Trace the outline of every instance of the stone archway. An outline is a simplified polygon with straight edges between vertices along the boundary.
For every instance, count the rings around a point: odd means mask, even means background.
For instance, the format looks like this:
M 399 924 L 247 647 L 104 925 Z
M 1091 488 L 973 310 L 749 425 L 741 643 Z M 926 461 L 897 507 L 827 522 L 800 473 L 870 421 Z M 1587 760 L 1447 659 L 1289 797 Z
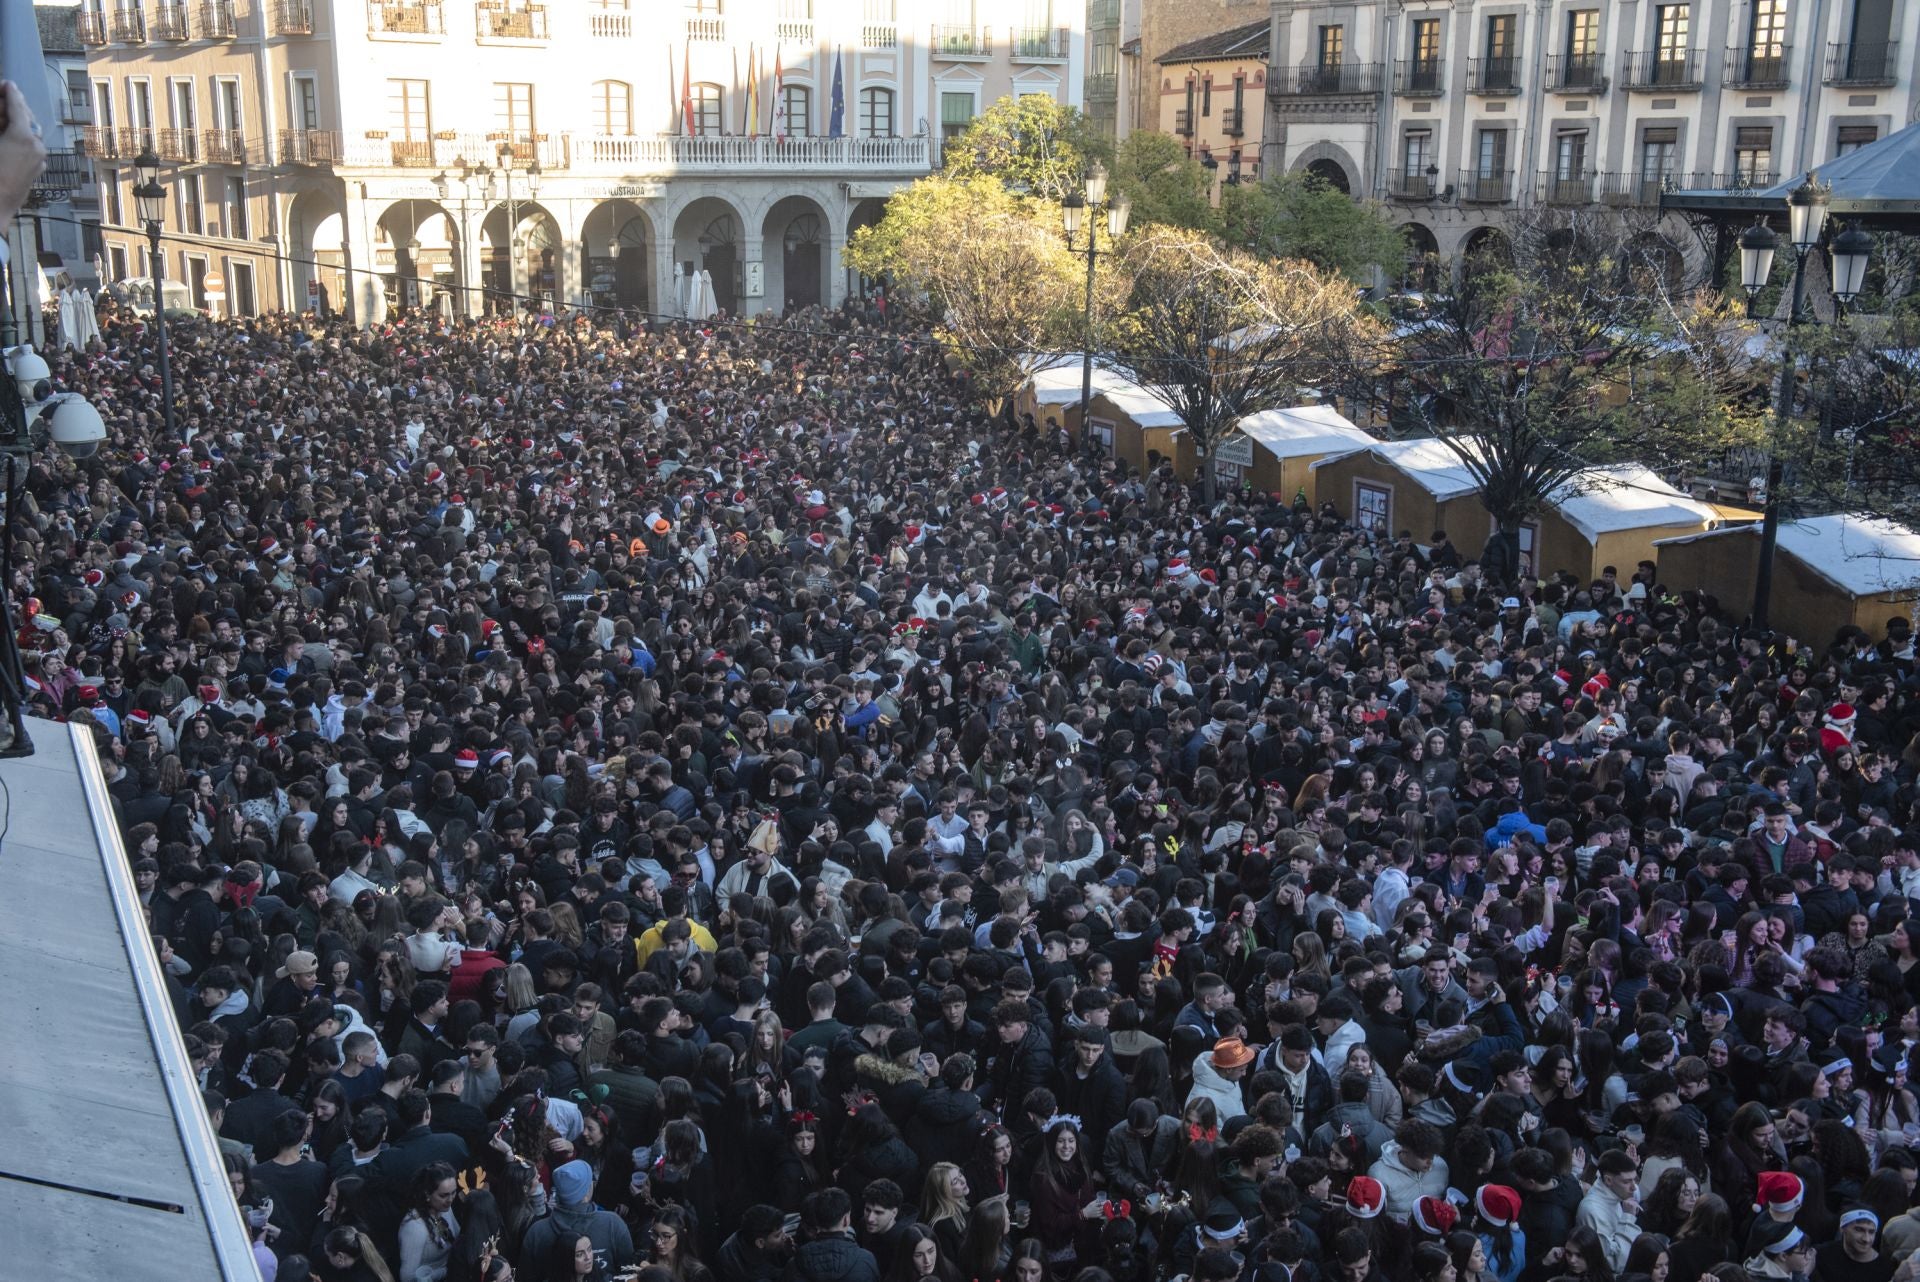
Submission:
M 651 300 L 652 253 L 656 237 L 651 217 L 637 201 L 621 198 L 598 204 L 588 214 L 581 229 L 579 269 L 587 296 L 597 305 L 649 310 Z
M 703 196 L 686 205 L 674 220 L 672 261 L 686 273 L 704 269 L 712 276 L 715 307 L 737 316 L 743 290 L 742 271 L 745 221 L 734 205 L 719 196 Z M 675 315 L 683 314 L 684 299 L 670 300 L 665 310 Z
M 1345 170 L 1335 161 L 1323 158 L 1311 162 L 1306 168 L 1308 175 L 1347 195 L 1351 195 L 1351 185 Z
M 862 198 L 855 203 L 848 219 L 847 240 L 850 245 L 857 232 L 866 227 L 878 225 L 884 218 L 887 201 L 876 198 Z M 867 277 L 848 267 L 846 288 L 851 295 L 864 296 L 870 291 L 885 283 L 879 279 Z
M 546 305 L 564 300 L 565 274 L 562 258 L 563 236 L 559 222 L 553 213 L 535 200 L 523 199 L 511 203 L 500 201 L 489 210 L 481 224 L 482 256 L 481 276 L 492 311 L 517 311 L 531 304 Z
M 1408 290 L 1426 292 L 1436 289 L 1440 279 L 1440 254 L 1438 242 L 1432 231 L 1420 223 L 1407 223 L 1400 230 L 1407 249 L 1406 267 L 1402 277 L 1402 287 Z
M 766 266 L 766 289 L 771 310 L 790 312 L 828 302 L 827 258 L 831 240 L 828 216 L 816 201 L 806 196 L 794 195 L 777 200 L 768 211 L 763 222 L 763 260 Z
M 434 200 L 404 199 L 389 205 L 375 221 L 373 269 L 381 279 L 388 309 L 404 313 L 437 306 L 451 306 L 461 285 L 457 228 L 451 215 Z
M 1361 186 L 1359 176 L 1363 171 L 1361 165 L 1342 147 L 1334 143 L 1318 142 L 1304 149 L 1294 160 L 1291 167 L 1327 183 L 1343 193 L 1350 195 Z
M 290 295 L 283 301 L 290 310 L 316 309 L 325 314 L 337 313 L 345 303 L 344 213 L 338 201 L 326 192 L 304 191 L 292 196 L 285 215 L 291 263 Z
M 1466 237 L 1462 245 L 1461 258 L 1463 270 L 1470 274 L 1479 269 L 1497 266 L 1511 266 L 1513 262 L 1513 248 L 1511 240 L 1503 230 L 1493 227 L 1480 227 Z

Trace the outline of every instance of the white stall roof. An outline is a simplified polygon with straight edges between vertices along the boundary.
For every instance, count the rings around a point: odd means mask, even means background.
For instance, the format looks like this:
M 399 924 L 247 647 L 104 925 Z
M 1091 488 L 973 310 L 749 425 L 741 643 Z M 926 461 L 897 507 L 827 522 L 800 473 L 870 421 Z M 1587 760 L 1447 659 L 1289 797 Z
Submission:
M 1777 546 L 1847 593 L 1862 596 L 1920 588 L 1920 532 L 1883 519 L 1843 513 L 1780 522 Z M 1659 540 L 1655 546 L 1675 545 L 1708 538 L 1735 537 L 1760 538 L 1760 525 L 1754 524 Z
M 1447 500 L 1473 493 L 1480 488 L 1478 480 L 1449 445 L 1435 437 L 1396 441 L 1379 441 L 1316 461 L 1312 466 L 1318 468 L 1358 453 L 1367 452 L 1405 472 L 1437 500 Z M 1470 437 L 1465 443 L 1471 448 L 1472 442 Z
M 1184 419 L 1159 392 L 1123 379 L 1120 384 L 1106 391 L 1107 400 L 1142 428 L 1185 428 Z
M 1036 402 L 1043 405 L 1078 405 L 1082 389 L 1082 363 L 1078 356 L 1062 358 L 1035 371 L 1031 378 Z M 1097 395 L 1134 386 L 1126 370 L 1097 360 L 1092 370 L 1091 395 Z
M 1328 405 L 1308 405 L 1263 411 L 1240 419 L 1238 430 L 1277 458 L 1289 458 L 1350 452 L 1376 443 L 1376 439 Z
M 1657 474 L 1635 463 L 1591 469 L 1563 488 L 1554 501 L 1555 509 L 1589 540 L 1611 532 L 1669 525 L 1706 525 L 1719 519 L 1713 506 L 1695 500 L 1663 481 Z

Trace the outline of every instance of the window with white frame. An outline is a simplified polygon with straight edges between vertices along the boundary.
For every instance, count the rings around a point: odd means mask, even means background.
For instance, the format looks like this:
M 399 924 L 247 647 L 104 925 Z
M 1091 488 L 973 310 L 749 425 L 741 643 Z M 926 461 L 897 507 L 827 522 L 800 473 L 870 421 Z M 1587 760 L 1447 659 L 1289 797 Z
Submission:
M 626 82 L 610 80 L 596 82 L 593 88 L 595 121 L 599 132 L 606 136 L 624 136 L 631 133 L 631 88 Z
M 889 88 L 870 87 L 861 90 L 859 98 L 859 128 L 861 138 L 895 138 L 895 93 Z
M 811 137 L 811 90 L 804 86 L 789 85 L 782 88 L 780 106 L 787 135 L 794 138 Z

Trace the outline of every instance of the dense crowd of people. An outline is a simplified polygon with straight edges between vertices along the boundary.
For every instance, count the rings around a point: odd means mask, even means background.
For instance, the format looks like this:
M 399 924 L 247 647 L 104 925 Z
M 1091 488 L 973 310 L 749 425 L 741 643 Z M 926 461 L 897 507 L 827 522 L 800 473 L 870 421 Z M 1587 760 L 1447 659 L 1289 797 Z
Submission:
M 175 327 L 176 428 L 166 429 L 149 326 L 104 309 L 101 342 L 54 358 L 55 381 L 103 410 L 111 440 L 94 459 L 38 458 L 28 477 L 13 586 L 33 712 L 92 726 L 204 1100 L 268 1281 L 1027 1282 L 1739 1282 L 1767 1278 L 1905 1282 L 1920 1273 L 1920 1119 L 1908 1059 L 1920 1036 L 1920 728 L 1910 627 L 1786 640 L 1741 632 L 1703 596 L 1668 594 L 1649 565 L 1601 578 L 1488 582 L 1469 548 L 1353 526 L 1330 504 L 1246 491 L 1209 504 L 1162 466 L 1145 475 L 983 403 L 911 309 L 860 303 L 772 322 L 645 325 L 614 314 L 348 326 L 287 316 Z

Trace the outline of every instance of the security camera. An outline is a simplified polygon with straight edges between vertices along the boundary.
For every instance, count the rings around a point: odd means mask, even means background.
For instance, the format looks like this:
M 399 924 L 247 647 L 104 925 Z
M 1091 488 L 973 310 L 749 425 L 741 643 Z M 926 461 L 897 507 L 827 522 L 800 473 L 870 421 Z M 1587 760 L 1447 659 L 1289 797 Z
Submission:
M 38 422 L 48 440 L 72 458 L 81 459 L 93 456 L 107 435 L 104 422 L 98 411 L 83 397 L 76 393 L 62 393 L 51 397 L 40 406 Z
M 29 346 L 22 345 L 5 350 L 6 362 L 24 403 L 32 405 L 47 399 L 51 392 L 50 369 L 45 360 Z

